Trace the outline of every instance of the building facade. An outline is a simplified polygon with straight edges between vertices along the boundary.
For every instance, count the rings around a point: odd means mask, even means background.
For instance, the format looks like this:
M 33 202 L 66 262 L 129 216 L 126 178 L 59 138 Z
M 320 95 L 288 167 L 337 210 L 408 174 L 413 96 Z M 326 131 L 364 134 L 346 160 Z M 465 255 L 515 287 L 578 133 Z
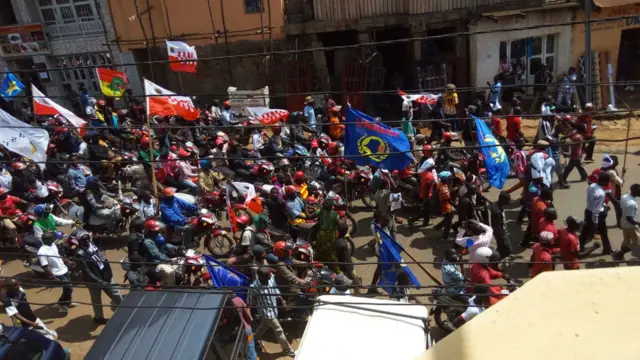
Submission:
M 3 23 L 0 29 L 0 34 L 12 34 L 22 44 L 2 44 L 2 55 L 8 68 L 13 71 L 18 71 L 23 80 L 34 83 L 49 96 L 66 105 L 74 108 L 79 105 L 69 99 L 85 88 L 94 96 L 100 96 L 100 89 L 95 70 L 92 66 L 107 66 L 132 62 L 132 53 L 122 52 L 115 46 L 110 46 L 108 40 L 115 37 L 113 25 L 110 15 L 109 0 L 11 0 L 6 2 L 5 11 L 9 10 L 8 3 L 13 14 L 14 24 Z M 121 67 L 127 74 L 134 91 L 140 91 L 140 84 L 135 66 Z M 19 71 L 33 70 L 32 74 Z M 43 69 L 62 69 L 47 71 Z

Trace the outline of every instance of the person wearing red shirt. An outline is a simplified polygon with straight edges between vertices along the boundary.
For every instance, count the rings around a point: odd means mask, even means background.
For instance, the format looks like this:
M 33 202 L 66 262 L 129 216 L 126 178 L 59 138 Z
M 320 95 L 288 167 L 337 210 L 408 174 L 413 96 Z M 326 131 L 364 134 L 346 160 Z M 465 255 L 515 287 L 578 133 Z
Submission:
M 514 107 L 511 114 L 506 117 L 506 138 L 511 141 L 515 143 L 519 139 L 525 136 L 522 132 L 522 122 L 520 116 L 522 112 L 520 107 Z
M 549 188 L 543 188 L 540 197 L 535 198 L 532 203 L 531 216 L 529 227 L 530 227 L 529 236 L 538 236 L 541 232 L 539 228 L 540 220 L 543 218 L 545 209 L 550 206 L 552 206 L 553 196 L 553 191 Z M 525 238 L 527 235 L 525 233 Z
M 594 107 L 592 103 L 586 103 L 584 109 L 584 113 L 577 117 L 577 123 L 585 125 L 584 140 L 593 140 L 586 144 L 585 155 L 585 161 L 593 162 L 593 154 L 595 146 L 595 142 L 596 138 L 593 134 L 592 125 L 592 112 L 594 111 Z
M 12 220 L 22 212 L 18 207 L 18 205 L 26 207 L 28 203 L 15 196 L 8 195 L 8 190 L 5 188 L 0 188 L 0 219 L 2 219 L 1 227 L 6 238 L 11 239 L 15 239 L 17 235 L 17 230 L 15 225 Z
M 572 144 L 570 151 L 570 158 L 567 165 L 564 170 L 562 177 L 561 186 L 566 188 L 570 187 L 567 181 L 569 175 L 574 168 L 577 168 L 581 178 L 581 181 L 585 181 L 588 176 L 586 171 L 582 165 L 581 161 L 584 137 L 583 136 L 585 132 L 583 124 L 577 124 L 575 130 L 568 135 Z
M 547 207 L 543 213 L 543 217 L 540 221 L 539 225 L 539 229 L 540 233 L 545 232 L 551 232 L 554 236 L 552 243 L 553 251 L 554 254 L 559 251 L 558 238 L 558 230 L 555 222 L 558 218 L 557 214 L 556 209 L 551 207 Z
M 496 302 L 502 298 L 501 294 L 502 290 L 501 286 L 492 285 L 492 280 L 501 278 L 509 281 L 510 277 L 509 275 L 500 271 L 493 269 L 490 265 L 493 252 L 489 247 L 480 247 L 476 250 L 474 258 L 475 262 L 470 267 L 470 283 L 477 285 L 489 285 L 491 293 L 495 294 L 491 300 L 492 304 Z M 473 292 L 473 288 L 467 290 Z
M 516 178 L 518 179 L 518 183 L 517 183 L 506 190 L 509 194 L 521 188 L 523 189 L 522 194 L 524 198 L 526 187 L 527 181 L 526 174 L 527 156 L 526 152 L 523 150 L 524 146 L 524 141 L 519 137 L 515 142 L 516 151 L 513 154 L 513 160 L 515 171 Z
M 570 216 L 565 220 L 566 226 L 558 231 L 558 235 L 560 250 L 560 257 L 565 270 L 576 270 L 580 268 L 578 260 L 590 255 L 592 252 L 600 247 L 600 243 L 596 243 L 591 247 L 583 252 L 580 252 L 580 248 L 579 239 L 577 233 L 582 227 L 584 223 L 571 216 Z
M 530 271 L 531 279 L 542 272 L 549 271 L 553 271 L 552 251 L 554 234 L 550 232 L 542 232 L 539 238 L 539 242 L 534 245 L 531 258 L 530 260 L 532 264 Z
M 432 170 L 435 168 L 435 162 L 432 158 L 428 158 L 422 165 L 419 172 L 420 178 L 420 190 L 419 195 L 422 202 L 422 214 L 415 217 L 410 217 L 407 221 L 411 227 L 414 222 L 421 217 L 423 218 L 423 226 L 426 227 L 430 224 L 431 200 L 435 183 L 435 177 Z
M 503 136 L 503 132 L 501 120 L 499 116 L 493 116 L 490 121 L 492 129 L 493 134 L 497 135 L 497 136 L 501 137 Z

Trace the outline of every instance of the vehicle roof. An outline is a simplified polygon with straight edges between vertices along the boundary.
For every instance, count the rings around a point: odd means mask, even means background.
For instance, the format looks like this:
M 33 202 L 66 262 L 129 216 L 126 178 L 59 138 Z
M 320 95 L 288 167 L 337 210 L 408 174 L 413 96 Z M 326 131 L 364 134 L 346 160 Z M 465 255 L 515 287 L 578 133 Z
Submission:
M 400 305 L 395 301 L 348 296 L 322 295 L 317 300 L 318 307 L 316 307 L 306 327 L 297 352 L 296 360 L 329 359 L 411 359 L 423 352 L 426 347 L 425 325 L 423 321 L 397 315 L 408 315 L 427 319 L 428 311 L 423 305 Z M 355 309 L 334 303 L 347 303 L 362 309 Z M 394 313 L 390 314 L 376 313 L 375 310 Z
M 221 314 L 221 309 L 211 309 L 224 305 L 229 293 L 197 290 L 163 291 L 151 291 L 133 290 L 125 298 L 121 306 L 107 324 L 84 359 L 124 360 L 129 359 L 151 359 L 156 360 L 201 359 L 205 356 Z M 181 307 L 178 309 L 169 307 Z

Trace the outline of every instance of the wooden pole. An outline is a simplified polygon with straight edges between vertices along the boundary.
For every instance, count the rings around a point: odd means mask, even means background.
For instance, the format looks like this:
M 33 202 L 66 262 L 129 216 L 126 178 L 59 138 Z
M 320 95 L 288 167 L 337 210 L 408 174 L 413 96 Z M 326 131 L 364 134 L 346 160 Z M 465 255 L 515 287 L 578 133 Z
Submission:
M 405 249 L 403 248 L 404 253 L 406 253 L 412 261 L 416 263 L 427 275 L 428 277 L 438 285 L 443 285 L 442 282 L 433 275 L 420 263 L 418 261 L 414 256 Z
M 147 50 L 148 60 L 152 61 L 151 51 L 149 45 L 147 34 L 140 14 L 140 8 L 139 10 L 138 0 L 134 0 L 133 2 L 135 7 L 136 15 L 138 19 L 144 39 L 145 39 L 145 45 Z M 149 65 L 149 69 L 152 80 L 155 81 L 155 77 L 152 64 L 150 62 Z M 149 16 L 151 16 L 150 13 L 150 9 L 146 10 L 149 11 Z
M 169 33 L 169 37 L 173 40 L 173 35 L 171 26 L 170 17 L 167 4 L 167 0 L 163 0 L 164 7 L 164 11 L 166 18 L 167 28 Z M 181 95 L 185 95 L 184 90 L 182 76 L 181 72 L 178 72 L 178 76 L 179 84 L 181 92 Z
M 622 102 L 629 111 L 629 115 L 627 121 L 627 129 L 625 143 L 624 155 L 623 160 L 622 178 L 623 180 L 626 173 L 626 169 L 627 157 L 629 141 L 631 126 L 631 118 L 632 116 L 638 120 L 639 120 L 637 116 L 626 103 L 627 102 Z
M 148 18 L 150 27 L 153 50 L 154 58 L 155 60 L 157 49 L 156 36 L 152 18 L 150 0 L 146 0 L 147 9 L 148 13 Z M 154 64 L 150 64 L 150 67 L 153 68 Z M 152 77 L 153 82 L 154 80 L 155 82 L 155 77 Z M 154 73 L 152 71 L 152 76 L 153 76 Z M 148 60 L 152 61 L 152 58 Z
M 224 7 L 224 0 L 220 0 L 221 14 L 222 18 L 223 30 L 225 45 L 225 53 L 226 53 L 228 69 L 229 73 L 229 82 L 231 86 L 235 85 L 232 66 L 231 64 L 231 60 L 229 57 L 230 52 L 229 51 L 228 37 L 226 23 Z

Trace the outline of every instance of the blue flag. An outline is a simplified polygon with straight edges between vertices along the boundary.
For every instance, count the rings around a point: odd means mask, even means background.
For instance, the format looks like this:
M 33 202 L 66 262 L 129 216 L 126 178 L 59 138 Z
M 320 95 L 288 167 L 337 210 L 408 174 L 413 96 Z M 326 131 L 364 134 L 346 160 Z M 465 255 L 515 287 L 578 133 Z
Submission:
M 235 287 L 241 287 L 244 289 L 234 289 L 235 294 L 246 302 L 247 298 L 247 289 L 251 283 L 249 278 L 235 269 L 227 266 L 209 255 L 202 255 L 203 258 L 207 266 L 211 279 L 214 288 Z
M 410 145 L 406 136 L 399 130 L 390 128 L 380 122 L 376 122 L 374 118 L 348 106 L 346 118 L 345 147 L 345 155 L 349 156 L 358 156 L 351 159 L 358 165 L 371 165 L 388 170 L 403 170 L 413 161 L 413 157 L 410 152 Z M 405 153 L 391 154 L 395 152 L 403 152 Z
M 6 99 L 10 99 L 19 94 L 25 87 L 23 83 L 11 73 L 6 73 L 4 78 L 0 86 L 0 96 Z
M 487 177 L 490 185 L 498 189 L 502 189 L 510 171 L 510 165 L 507 156 L 502 147 L 495 138 L 491 131 L 483 120 L 471 115 L 475 122 L 479 146 L 487 146 L 480 149 L 484 157 L 484 163 L 487 173 Z M 489 146 L 487 145 L 496 145 L 494 146 Z
M 401 254 L 404 249 L 399 243 L 385 232 L 377 225 L 374 226 L 379 238 L 379 262 L 383 263 L 380 278 L 378 283 L 386 292 L 390 293 L 392 289 L 392 286 L 396 284 L 397 275 L 398 271 L 403 270 L 407 273 L 412 284 L 418 287 L 421 285 L 409 267 L 404 264 Z

